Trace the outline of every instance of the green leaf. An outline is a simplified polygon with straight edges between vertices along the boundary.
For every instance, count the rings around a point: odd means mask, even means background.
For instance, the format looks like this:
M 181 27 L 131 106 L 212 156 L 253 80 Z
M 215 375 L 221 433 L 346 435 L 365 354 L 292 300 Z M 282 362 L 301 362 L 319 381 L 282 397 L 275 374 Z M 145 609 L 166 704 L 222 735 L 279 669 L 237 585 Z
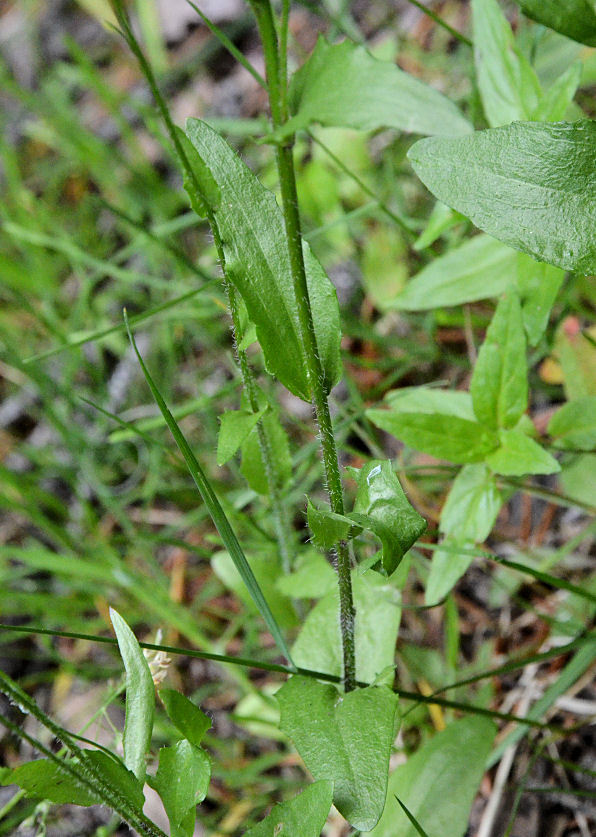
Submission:
M 272 456 L 276 464 L 276 474 L 279 489 L 284 489 L 292 478 L 292 462 L 288 437 L 286 432 L 280 421 L 277 411 L 270 408 L 261 418 L 271 449 Z M 269 495 L 269 486 L 265 464 L 263 460 L 260 448 L 257 428 L 254 428 L 242 444 L 242 460 L 240 470 L 251 489 L 259 494 Z
M 79 783 L 73 775 L 60 767 L 58 763 L 48 759 L 38 759 L 24 764 L 14 769 L 3 768 L 0 777 L 0 785 L 7 785 L 16 784 L 23 790 L 28 798 L 44 799 L 56 804 L 73 804 L 83 806 L 101 804 L 102 800 L 84 783 Z M 71 767 L 76 766 L 76 762 L 69 760 Z
M 523 123 L 477 132 L 470 136 L 454 138 L 431 138 L 420 140 L 409 150 L 409 157 L 418 176 L 436 197 L 469 217 L 476 225 L 496 238 L 537 259 L 565 269 L 588 274 L 596 272 L 596 122 L 585 120 L 574 123 Z
M 126 713 L 123 743 L 125 765 L 141 783 L 145 781 L 146 770 L 146 755 L 150 748 L 155 708 L 155 688 L 148 663 L 131 629 L 117 611 L 110 607 L 110 616 L 126 672 Z
M 262 185 L 221 136 L 199 119 L 188 119 L 187 133 L 193 145 L 207 165 L 221 192 L 221 201 L 218 207 L 212 207 L 225 252 L 227 276 L 242 296 L 251 320 L 255 325 L 268 370 L 274 375 L 294 394 L 307 401 L 311 400 L 310 388 L 282 214 L 272 193 Z M 313 315 L 316 340 L 325 376 L 325 386 L 329 390 L 339 381 L 342 371 L 340 352 L 341 331 L 336 291 L 308 246 L 304 243 L 304 254 L 308 288 Z
M 559 268 L 544 263 L 540 263 L 522 253 L 517 253 L 517 268 L 516 287 L 522 301 L 522 317 L 528 341 L 531 346 L 536 346 L 539 342 L 547 327 L 551 310 L 564 279 L 565 273 Z
M 333 782 L 322 780 L 309 785 L 301 794 L 286 802 L 275 805 L 267 817 L 256 826 L 245 833 L 245 837 L 297 837 L 319 837 L 327 819 L 333 799 Z
M 581 80 L 583 69 L 582 61 L 577 61 L 572 64 L 563 74 L 559 76 L 545 94 L 532 115 L 533 120 L 547 122 L 556 122 L 564 119 L 569 109 Z
M 397 567 L 405 554 L 427 528 L 427 522 L 410 504 L 393 469 L 390 461 L 372 460 L 360 469 L 357 479 L 358 487 L 354 507 L 354 513 L 350 517 L 377 535 L 382 543 L 381 559 L 384 570 L 390 575 Z
M 476 422 L 453 415 L 437 413 L 400 413 L 393 410 L 369 409 L 366 413 L 367 417 L 377 426 L 399 439 L 409 446 L 439 458 L 462 464 L 481 461 L 498 446 L 499 441 L 496 433 Z
M 402 810 L 395 797 L 402 801 L 425 832 L 431 837 L 463 837 L 468 825 L 470 810 L 485 770 L 485 765 L 496 731 L 495 725 L 485 718 L 469 717 L 453 723 L 425 744 L 390 776 L 385 808 L 379 823 L 370 833 L 376 837 L 418 837 L 419 833 Z
M 466 541 L 455 536 L 448 536 L 441 542 L 441 549 L 435 550 L 432 557 L 431 570 L 426 583 L 425 596 L 425 605 L 433 606 L 440 602 L 452 589 L 458 580 L 462 577 L 474 560 L 472 552 L 475 544 L 471 541 Z
M 221 416 L 217 450 L 217 465 L 222 466 L 233 457 L 267 410 L 265 408 L 255 413 L 244 410 L 233 410 L 227 411 Z
M 191 701 L 179 692 L 171 689 L 162 688 L 159 692 L 159 696 L 171 721 L 188 741 L 196 747 L 200 746 L 205 733 L 211 726 L 211 719 L 206 715 Z
M 182 129 L 177 126 L 175 128 L 177 136 L 182 146 L 186 159 L 181 158 L 180 163 L 183 170 L 183 186 L 189 197 L 192 208 L 198 216 L 202 218 L 206 217 L 209 211 L 218 207 L 221 200 L 221 194 L 216 183 L 204 162 Z
M 510 26 L 496 0 L 472 0 L 474 54 L 477 80 L 486 117 L 491 127 L 508 124 L 514 121 L 531 119 L 543 94 L 536 73 L 517 45 Z
M 125 319 L 130 340 L 150 390 L 183 456 L 189 471 L 215 525 L 251 596 L 269 629 L 279 649 L 291 663 L 288 649 L 280 629 L 257 582 L 234 532 L 207 478 L 154 382 L 140 354 L 128 325 L 125 311 Z
M 334 686 L 299 677 L 292 677 L 276 694 L 281 710 L 280 727 L 292 740 L 314 778 L 330 780 L 334 783 L 334 804 L 351 825 L 361 830 L 373 828 L 379 818 L 385 803 L 389 757 L 395 734 L 394 725 L 398 697 L 385 686 L 363 688 L 341 695 Z
M 596 454 L 585 453 L 575 456 L 565 462 L 560 477 L 562 486 L 565 494 L 573 499 L 596 508 L 596 482 L 593 477 L 596 472 Z
M 596 336 L 596 329 L 588 329 L 586 333 L 582 332 L 579 320 L 573 316 L 564 320 L 557 331 L 554 348 L 554 353 L 560 362 L 563 374 L 563 382 L 566 398 L 570 401 L 579 399 L 587 396 L 596 395 L 596 346 L 593 341 Z
M 491 531 L 503 501 L 501 494 L 497 487 L 494 476 L 484 464 L 474 464 L 463 467 L 452 484 L 449 494 L 441 512 L 439 529 L 442 534 L 455 536 L 461 541 L 471 541 L 477 543 L 485 541 Z
M 453 390 L 443 390 L 424 386 L 403 388 L 386 393 L 385 400 L 390 406 L 393 413 L 424 413 L 428 414 L 439 413 L 445 415 L 454 416 L 471 421 L 476 419 L 473 409 L 472 400 L 470 394 L 466 392 Z
M 518 429 L 500 431 L 501 446 L 486 457 L 486 463 L 494 472 L 507 476 L 522 476 L 528 474 L 550 474 L 559 472 L 561 468 L 558 462 L 536 442 Z
M 514 250 L 491 237 L 484 235 L 478 235 L 433 260 L 410 280 L 402 292 L 397 295 L 387 307 L 410 311 L 426 310 L 457 305 L 499 295 L 509 287 L 518 255 Z
M 307 497 L 307 513 L 308 525 L 312 535 L 312 541 L 318 548 L 328 551 L 339 542 L 353 535 L 350 530 L 354 529 L 354 524 L 348 517 L 334 513 L 329 509 L 315 507 Z
M 589 451 L 596 449 L 596 396 L 588 396 L 567 403 L 554 413 L 548 425 L 548 433 L 554 440 L 555 446 L 562 449 L 571 449 Z
M 356 674 L 360 682 L 372 683 L 386 670 L 393 667 L 395 660 L 395 646 L 401 615 L 401 595 L 392 582 L 371 570 L 362 574 L 355 570 L 352 574 L 353 595 L 356 614 L 355 624 Z M 292 650 L 296 665 L 341 676 L 343 667 L 341 637 L 338 617 L 339 603 L 338 587 L 336 583 L 308 614 Z
M 155 777 L 148 777 L 148 783 L 157 791 L 163 802 L 170 824 L 172 837 L 192 837 L 194 830 L 194 809 L 206 796 L 211 774 L 211 764 L 208 755 L 184 738 L 174 746 L 161 748 L 159 754 L 159 765 Z
M 519 299 L 515 291 L 509 291 L 500 300 L 479 352 L 471 380 L 470 387 L 475 415 L 480 422 L 493 429 L 514 427 L 527 408 L 528 390 L 526 359 L 526 342 Z
M 369 131 L 385 127 L 413 133 L 457 135 L 470 132 L 471 126 L 454 104 L 437 91 L 401 70 L 394 63 L 375 59 L 365 48 L 347 40 L 333 46 L 320 36 L 315 49 L 306 62 L 294 76 L 290 88 L 290 99 L 293 116 L 276 135 L 279 140 L 315 122 L 331 127 L 343 127 Z
M 515 0 L 526 15 L 536 21 L 574 40 L 596 47 L 596 9 L 593 0 Z
M 336 574 L 331 565 L 323 555 L 313 549 L 300 556 L 296 562 L 294 571 L 288 575 L 283 575 L 276 580 L 276 588 L 285 595 L 294 598 L 320 598 L 336 588 L 337 580 Z

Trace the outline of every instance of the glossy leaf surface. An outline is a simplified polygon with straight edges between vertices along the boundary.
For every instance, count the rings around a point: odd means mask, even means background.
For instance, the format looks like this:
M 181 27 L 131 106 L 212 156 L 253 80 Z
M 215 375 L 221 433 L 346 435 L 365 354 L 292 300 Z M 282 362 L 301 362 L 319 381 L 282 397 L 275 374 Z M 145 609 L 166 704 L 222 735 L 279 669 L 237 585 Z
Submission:
M 299 677 L 293 677 L 276 693 L 281 711 L 280 728 L 291 738 L 309 770 L 316 779 L 332 780 L 334 784 L 334 804 L 351 825 L 361 830 L 373 828 L 381 815 L 385 803 L 389 757 L 395 733 L 394 724 L 398 698 L 389 688 L 373 686 L 357 690 L 341 695 L 334 686 Z
M 410 150 L 409 156 L 416 173 L 436 197 L 466 215 L 479 227 L 501 241 L 538 259 L 562 268 L 588 274 L 596 271 L 596 122 L 586 120 L 575 123 L 517 123 L 504 127 L 477 132 L 470 136 L 455 138 L 430 138 L 418 141 Z
M 364 130 L 375 130 L 383 127 L 423 134 L 459 135 L 472 131 L 471 126 L 454 104 L 436 90 L 401 70 L 394 63 L 375 59 L 365 48 L 347 40 L 332 46 L 321 36 L 313 53 L 293 78 L 290 91 L 293 116 L 279 133 L 280 137 L 307 127 L 314 122 L 327 126 L 346 127 Z
M 226 274 L 242 296 L 251 320 L 255 324 L 267 367 L 290 391 L 304 400 L 310 401 L 311 395 L 305 359 L 282 214 L 272 192 L 265 188 L 221 136 L 199 119 L 188 119 L 187 134 L 194 147 L 207 166 L 221 193 L 219 207 L 213 207 L 218 230 L 223 242 L 226 261 Z M 306 243 L 304 253 L 307 281 L 314 322 L 316 340 L 324 371 L 326 388 L 331 389 L 341 377 L 339 346 L 341 333 L 336 291 Z
M 245 833 L 245 837 L 292 837 L 296 835 L 303 837 L 319 837 L 327 819 L 333 799 L 333 782 L 322 780 L 309 785 L 303 792 L 286 802 L 275 805 L 267 817 L 260 823 Z
M 596 8 L 593 0 L 515 0 L 527 16 L 544 25 L 574 40 L 596 47 Z

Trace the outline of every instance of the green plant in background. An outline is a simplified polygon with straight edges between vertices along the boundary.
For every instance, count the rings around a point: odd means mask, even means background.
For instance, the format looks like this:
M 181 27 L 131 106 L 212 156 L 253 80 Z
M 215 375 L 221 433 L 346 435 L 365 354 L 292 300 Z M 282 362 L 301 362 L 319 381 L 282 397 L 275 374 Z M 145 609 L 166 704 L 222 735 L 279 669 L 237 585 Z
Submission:
M 180 166 L 191 209 L 183 224 L 209 223 L 224 294 L 209 273 L 170 243 L 170 257 L 204 284 L 125 321 L 131 345 L 160 412 L 203 499 L 199 514 L 211 517 L 226 551 L 203 550 L 218 577 L 261 616 L 286 664 L 224 656 L 224 645 L 198 625 L 198 614 L 169 601 L 158 566 L 145 581 L 98 539 L 77 562 L 75 542 L 58 524 L 51 533 L 63 552 L 27 546 L 8 555 L 65 576 L 74 571 L 82 586 L 103 581 L 130 597 L 134 607 L 180 632 L 199 648 L 195 656 L 289 675 L 273 701 L 240 673 L 235 674 L 249 704 L 246 716 L 292 741 L 315 781 L 298 795 L 278 805 L 246 835 L 320 835 L 333 805 L 357 832 L 392 837 L 463 835 L 481 776 L 512 738 L 493 746 L 497 719 L 516 720 L 518 739 L 531 727 L 549 728 L 542 715 L 595 660 L 594 635 L 586 632 L 596 594 L 530 564 L 501 560 L 502 565 L 567 591 L 585 611 L 567 630 L 567 646 L 534 656 L 536 663 L 573 650 L 560 678 L 524 718 L 499 713 L 482 704 L 411 692 L 394 683 L 402 598 L 413 565 L 424 584 L 427 606 L 446 602 L 449 670 L 438 674 L 439 690 L 458 689 L 527 664 L 523 659 L 453 682 L 458 653 L 457 619 L 449 593 L 477 556 L 495 558 L 483 548 L 501 508 L 524 477 L 555 474 L 596 449 L 595 391 L 583 372 L 578 392 L 550 418 L 548 446 L 528 416 L 530 365 L 546 355 L 549 317 L 568 272 L 596 273 L 596 129 L 573 102 L 583 67 L 573 59 L 551 84 L 542 80 L 495 0 L 473 0 L 473 52 L 477 86 L 487 127 L 477 131 L 459 107 L 439 92 L 348 39 L 336 44 L 321 37 L 301 68 L 288 79 L 289 0 L 276 12 L 269 0 L 250 0 L 265 55 L 264 80 L 217 26 L 210 29 L 267 91 L 271 119 L 260 139 L 274 149 L 280 204 L 212 124 L 190 117 L 184 133 L 174 122 L 158 81 L 163 56 L 156 40 L 141 47 L 120 1 L 113 4 L 119 28 L 150 86 L 167 133 L 161 140 Z M 373 194 L 375 210 L 390 218 L 415 251 L 429 255 L 437 241 L 448 244 L 405 284 L 378 294 L 383 312 L 439 310 L 490 298 L 498 302 L 475 361 L 467 391 L 431 386 L 403 387 L 386 392 L 383 406 L 352 406 L 345 418 L 332 417 L 329 393 L 342 378 L 341 319 L 335 289 L 303 234 L 298 196 L 304 175 L 295 162 L 296 132 L 303 132 L 325 151 L 325 132 L 318 128 L 363 131 L 393 130 L 424 135 L 407 152 L 414 171 L 439 202 L 424 228 Z M 127 677 L 123 759 L 101 749 L 83 750 L 5 674 L 0 689 L 65 744 L 58 756 L 33 737 L 25 738 L 48 757 L 2 771 L 0 783 L 19 785 L 27 797 L 86 805 L 103 802 L 142 835 L 164 833 L 142 813 L 144 782 L 159 793 L 174 836 L 193 835 L 197 806 L 208 793 L 212 765 L 202 746 L 211 721 L 177 690 L 159 689 L 174 742 L 160 749 L 157 768 L 148 773 L 146 759 L 154 737 L 155 685 L 150 667 L 127 623 L 110 611 Z M 203 408 L 201 400 L 170 411 L 131 331 L 139 321 L 202 295 L 208 287 L 215 296 L 198 308 L 206 329 L 217 305 L 226 304 L 233 329 L 235 374 L 243 387 L 220 416 L 216 459 L 220 466 L 242 457 L 240 472 L 252 494 L 264 498 L 266 515 L 258 525 L 243 510 L 243 495 L 222 499 L 180 427 L 181 418 Z M 375 426 L 406 445 L 457 467 L 439 518 L 439 539 L 428 571 L 417 566 L 427 522 L 409 502 L 391 460 L 382 457 Z M 156 246 L 156 273 L 139 277 L 107 259 L 91 258 L 67 238 L 30 231 L 18 214 L 6 230 L 32 259 L 48 259 L 47 247 L 93 272 L 93 283 L 105 274 L 158 286 L 163 246 Z M 316 497 L 317 471 L 291 452 L 275 381 L 315 410 L 327 503 Z M 470 712 L 424 743 L 409 760 L 389 774 L 392 746 L 409 713 L 426 704 Z M 554 4 L 519 3 L 528 15 L 572 38 L 592 43 L 596 14 L 576 2 L 563 15 Z M 142 163 L 131 179 L 130 207 L 116 212 L 151 246 L 169 234 L 168 211 L 180 196 L 165 194 L 160 231 L 145 229 L 134 213 L 145 192 L 160 186 Z M 358 468 L 342 468 L 338 450 L 349 428 L 357 428 L 374 455 Z M 304 494 L 312 544 L 299 544 L 289 518 Z M 152 426 L 120 420 L 119 439 L 150 438 Z M 27 506 L 23 483 L 7 474 L 10 509 Z M 61 338 L 68 348 L 117 332 L 118 326 Z M 359 202 L 369 187 L 330 152 L 330 159 L 349 179 Z M 87 140 L 108 198 L 112 187 L 102 167 L 103 148 Z M 136 535 L 123 506 L 108 507 L 132 543 Z M 81 55 L 80 66 L 105 98 L 110 95 Z M 9 351 L 8 360 L 25 375 L 30 368 Z M 484 232 L 466 239 L 466 218 Z M 425 660 L 410 649 L 412 671 Z M 567 452 L 560 463 L 547 448 Z M 143 117 L 160 134 L 150 111 Z M 67 636 L 90 637 L 75 629 Z

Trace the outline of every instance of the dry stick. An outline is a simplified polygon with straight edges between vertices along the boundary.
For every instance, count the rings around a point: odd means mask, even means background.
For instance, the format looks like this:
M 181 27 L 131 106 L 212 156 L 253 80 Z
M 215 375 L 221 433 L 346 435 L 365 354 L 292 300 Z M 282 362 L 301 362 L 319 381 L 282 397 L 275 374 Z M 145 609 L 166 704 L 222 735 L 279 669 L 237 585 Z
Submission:
M 257 434 L 271 500 L 271 505 L 275 532 L 283 568 L 286 572 L 290 571 L 292 563 L 292 552 L 288 542 L 287 534 L 290 530 L 285 504 L 281 496 L 279 479 L 272 450 L 271 440 L 262 419 L 257 423 Z M 116 2 L 115 7 L 119 23 L 122 28 L 121 32 L 138 61 L 160 111 L 169 135 L 187 176 L 191 179 L 198 194 L 202 196 L 203 192 L 178 136 L 169 111 L 160 91 L 151 67 L 132 31 L 131 27 L 120 2 Z M 234 345 L 244 387 L 248 395 L 252 411 L 258 412 L 257 384 L 245 352 L 239 348 L 237 336 L 241 333 L 239 314 L 234 287 L 227 277 L 225 255 L 215 216 L 207 201 L 203 198 L 207 220 L 210 226 L 223 274 L 223 282 L 226 293 L 232 321 L 232 332 Z
M 293 157 L 294 135 L 276 146 L 276 159 L 281 190 L 282 204 L 292 275 L 297 304 L 301 337 L 304 345 L 309 381 L 320 434 L 327 487 L 332 512 L 344 515 L 344 500 L 337 453 L 322 365 L 318 351 L 307 284 L 302 247 L 302 238 Z M 264 50 L 271 116 L 274 128 L 280 127 L 287 120 L 287 105 L 284 94 L 285 84 L 280 84 L 280 65 L 285 68 L 285 57 L 280 61 L 277 36 L 271 6 L 269 0 L 248 0 L 255 14 Z M 349 550 L 346 541 L 339 541 L 335 551 L 335 561 L 338 577 L 340 605 L 340 622 L 342 641 L 344 686 L 346 691 L 354 690 L 356 683 L 354 626 L 355 616 L 353 601 Z

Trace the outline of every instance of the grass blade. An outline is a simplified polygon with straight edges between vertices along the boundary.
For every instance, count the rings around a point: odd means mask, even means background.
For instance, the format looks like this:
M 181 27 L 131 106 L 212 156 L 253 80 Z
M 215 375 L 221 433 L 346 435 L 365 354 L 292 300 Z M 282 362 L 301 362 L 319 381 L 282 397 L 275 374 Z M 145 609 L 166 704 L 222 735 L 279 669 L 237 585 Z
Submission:
M 421 837 L 428 837 L 427 833 L 424 830 L 420 825 L 414 816 L 400 799 L 395 795 L 396 800 L 408 818 L 412 825 L 420 836 Z
M 281 652 L 291 664 L 291 656 L 280 629 L 266 601 L 234 532 L 208 480 L 154 382 L 139 352 L 129 326 L 125 310 L 124 314 L 127 332 L 150 390 L 172 434 L 214 523 L 239 573 Z

